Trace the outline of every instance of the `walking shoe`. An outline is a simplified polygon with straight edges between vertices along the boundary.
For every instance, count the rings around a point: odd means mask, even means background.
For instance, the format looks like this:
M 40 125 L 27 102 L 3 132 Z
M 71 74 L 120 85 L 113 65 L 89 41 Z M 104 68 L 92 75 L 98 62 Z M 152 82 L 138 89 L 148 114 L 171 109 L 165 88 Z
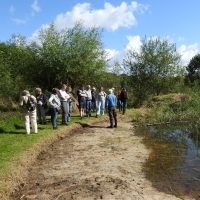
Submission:
M 106 128 L 113 128 L 113 126 L 109 126 Z
M 117 128 L 117 125 L 114 125 L 114 128 Z

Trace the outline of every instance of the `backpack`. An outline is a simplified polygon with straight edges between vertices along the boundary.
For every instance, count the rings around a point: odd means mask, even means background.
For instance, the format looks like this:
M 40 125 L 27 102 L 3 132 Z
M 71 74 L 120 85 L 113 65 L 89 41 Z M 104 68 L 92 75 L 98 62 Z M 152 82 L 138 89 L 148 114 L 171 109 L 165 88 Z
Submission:
M 26 104 L 26 107 L 28 111 L 34 111 L 36 108 L 36 104 L 32 98 L 30 97 L 28 97 L 28 100 Z

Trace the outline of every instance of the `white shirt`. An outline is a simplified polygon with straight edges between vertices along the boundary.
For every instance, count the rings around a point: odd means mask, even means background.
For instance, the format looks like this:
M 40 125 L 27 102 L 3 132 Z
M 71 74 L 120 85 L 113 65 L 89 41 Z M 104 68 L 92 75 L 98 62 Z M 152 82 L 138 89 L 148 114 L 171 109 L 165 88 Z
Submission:
M 86 90 L 87 98 L 87 100 L 92 100 L 92 97 L 91 90 Z
M 67 101 L 70 97 L 70 95 L 65 92 L 67 91 L 59 90 L 60 94 L 60 97 L 61 101 Z

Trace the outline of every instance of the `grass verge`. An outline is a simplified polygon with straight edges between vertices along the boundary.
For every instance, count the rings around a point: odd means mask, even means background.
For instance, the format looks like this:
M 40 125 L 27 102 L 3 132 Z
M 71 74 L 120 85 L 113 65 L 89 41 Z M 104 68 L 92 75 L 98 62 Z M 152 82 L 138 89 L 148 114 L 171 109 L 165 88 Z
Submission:
M 45 150 L 47 146 L 65 136 L 72 130 L 78 128 L 82 128 L 81 123 L 90 123 L 102 120 L 105 120 L 106 116 L 97 119 L 93 117 L 89 118 L 84 118 L 82 121 L 78 115 L 74 115 L 71 121 L 68 126 L 59 125 L 61 121 L 59 117 L 58 123 L 58 128 L 55 132 L 52 128 L 49 117 L 47 119 L 49 122 L 45 125 L 39 125 L 39 134 L 34 134 L 26 135 L 24 130 L 23 121 L 22 117 L 20 113 L 14 112 L 16 113 L 3 113 L 0 119 L 0 175 L 0 199 L 9 199 L 9 195 L 11 191 L 15 190 L 23 179 L 27 174 L 27 170 L 31 165 L 37 157 L 41 151 Z
M 159 123 L 172 122 L 191 121 L 195 122 L 193 121 L 199 122 L 200 112 L 200 96 L 196 93 L 187 94 L 179 93 L 173 93 L 171 94 L 156 96 L 145 102 L 142 107 L 141 107 L 137 109 L 133 109 L 130 115 L 134 122 L 141 123 Z

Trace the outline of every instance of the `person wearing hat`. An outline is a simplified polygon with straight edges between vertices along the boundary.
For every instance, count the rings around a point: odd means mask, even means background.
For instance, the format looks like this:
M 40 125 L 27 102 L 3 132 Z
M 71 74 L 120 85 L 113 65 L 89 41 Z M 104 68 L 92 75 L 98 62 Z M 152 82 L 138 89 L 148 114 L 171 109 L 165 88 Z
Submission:
M 39 124 L 46 124 L 45 107 L 46 109 L 47 103 L 47 98 L 45 94 L 43 94 L 41 88 L 36 88 L 35 90 L 37 102 L 37 112 L 38 120 Z
M 116 112 L 117 100 L 116 96 L 114 94 L 112 89 L 109 89 L 109 93 L 106 97 L 106 101 L 105 105 L 108 112 L 110 122 L 110 126 L 108 126 L 108 128 L 112 128 L 115 127 L 116 129 L 117 125 L 117 116 Z M 113 120 L 116 123 L 114 124 L 113 125 Z
M 25 126 L 26 134 L 30 134 L 30 124 L 31 122 L 32 131 L 35 133 L 39 132 L 38 131 L 37 123 L 36 106 L 37 102 L 35 97 L 32 94 L 31 96 L 28 90 L 24 90 L 20 99 L 20 105 L 22 108 L 22 110 L 24 118 L 24 122 Z

